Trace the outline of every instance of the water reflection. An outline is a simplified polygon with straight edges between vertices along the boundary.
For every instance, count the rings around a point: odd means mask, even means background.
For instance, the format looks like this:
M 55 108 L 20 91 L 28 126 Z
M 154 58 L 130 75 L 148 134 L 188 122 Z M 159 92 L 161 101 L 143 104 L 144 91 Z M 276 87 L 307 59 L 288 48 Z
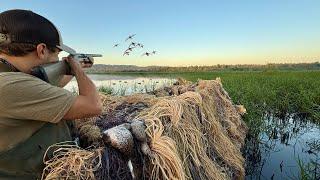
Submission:
M 107 91 L 110 91 L 111 94 L 116 95 L 128 95 L 134 93 L 144 93 L 148 92 L 153 91 L 164 86 L 169 86 L 173 84 L 175 80 L 174 79 L 162 78 L 157 78 L 151 77 L 153 78 L 139 77 L 124 76 L 108 75 L 94 75 L 90 74 L 89 76 L 94 82 L 97 87 Z M 72 81 L 68 83 L 65 87 L 65 89 L 72 91 L 78 91 L 78 87 L 77 83 L 75 79 L 72 80 Z
M 264 118 L 265 122 L 261 132 L 248 134 L 247 139 L 246 146 L 244 149 L 244 155 L 246 159 L 246 179 L 298 179 L 300 175 L 301 165 L 306 165 L 312 163 L 317 166 L 319 162 L 320 138 L 320 131 L 317 125 L 300 117 L 293 115 L 291 115 L 281 119 L 268 114 L 266 114 Z M 314 173 L 314 177 L 319 177 L 319 169 L 310 169 L 310 173 Z M 299 162 L 302 163 L 299 167 Z

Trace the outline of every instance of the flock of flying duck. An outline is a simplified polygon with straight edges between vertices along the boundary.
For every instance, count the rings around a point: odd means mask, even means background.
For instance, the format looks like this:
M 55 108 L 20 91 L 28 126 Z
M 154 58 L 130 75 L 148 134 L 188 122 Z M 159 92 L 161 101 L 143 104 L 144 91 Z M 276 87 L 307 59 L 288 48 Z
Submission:
M 128 42 L 128 40 L 131 40 L 131 42 L 126 50 L 124 51 L 123 56 L 128 55 L 130 55 L 131 52 L 133 52 L 133 49 L 138 48 L 144 48 L 144 45 L 140 43 L 134 42 L 132 42 L 133 38 L 136 34 L 131 34 L 133 35 L 129 35 L 125 40 L 125 42 Z M 156 51 L 151 51 L 153 52 L 146 52 L 141 55 L 142 56 L 148 56 L 156 54 Z M 113 47 L 115 48 L 119 46 L 121 44 L 115 44 Z

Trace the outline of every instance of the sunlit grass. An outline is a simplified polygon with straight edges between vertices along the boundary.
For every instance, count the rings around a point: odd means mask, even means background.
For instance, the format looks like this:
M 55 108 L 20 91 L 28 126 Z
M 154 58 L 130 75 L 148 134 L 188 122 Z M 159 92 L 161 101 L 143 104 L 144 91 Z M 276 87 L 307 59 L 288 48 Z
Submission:
M 104 94 L 122 96 L 137 93 L 148 93 L 153 91 L 164 86 L 169 86 L 173 84 L 174 80 L 173 79 L 163 80 L 160 85 L 158 80 L 149 79 L 147 82 L 143 80 L 134 82 L 129 84 L 128 81 L 118 81 L 118 83 L 110 83 L 110 85 L 102 85 L 98 87 L 98 91 Z
M 113 94 L 113 90 L 112 87 L 106 86 L 100 86 L 98 89 L 98 91 L 102 93 L 102 94 L 109 95 Z
M 320 122 L 320 71 L 283 71 L 247 72 L 204 72 L 170 73 L 144 73 L 140 72 L 134 73 L 116 73 L 119 75 L 123 74 L 124 75 L 148 77 L 165 77 L 174 78 L 181 77 L 194 82 L 200 79 L 214 79 L 217 77 L 221 77 L 224 87 L 236 104 L 244 104 L 248 111 L 245 121 L 255 120 L 263 115 L 263 113 L 268 112 L 273 114 L 279 117 L 283 117 L 289 114 L 296 113 L 307 116 L 316 122 Z
M 294 180 L 297 179 L 304 180 L 319 179 L 320 177 L 320 165 L 319 160 L 315 161 L 313 161 L 313 160 L 307 163 L 302 161 L 298 156 L 297 161 L 297 162 L 299 169 L 300 173 L 298 175 L 294 176 L 289 176 L 289 178 Z

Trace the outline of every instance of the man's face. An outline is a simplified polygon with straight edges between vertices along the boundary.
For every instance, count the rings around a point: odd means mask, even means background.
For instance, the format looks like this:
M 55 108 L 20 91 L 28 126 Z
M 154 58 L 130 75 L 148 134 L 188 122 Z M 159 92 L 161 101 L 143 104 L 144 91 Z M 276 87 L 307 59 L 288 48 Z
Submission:
M 43 64 L 51 63 L 59 61 L 59 57 L 58 56 L 60 52 L 61 51 L 57 48 L 50 48 L 50 51 L 47 47 L 47 56 L 45 57 L 48 57 L 44 59 Z

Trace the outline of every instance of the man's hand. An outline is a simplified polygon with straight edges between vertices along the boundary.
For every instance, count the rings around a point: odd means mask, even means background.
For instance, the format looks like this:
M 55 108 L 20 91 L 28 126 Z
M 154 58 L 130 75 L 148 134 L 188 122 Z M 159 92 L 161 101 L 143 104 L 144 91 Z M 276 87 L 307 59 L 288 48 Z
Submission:
M 60 82 L 58 86 L 61 87 L 63 87 L 71 81 L 75 74 L 74 73 L 73 67 L 74 68 L 79 68 L 79 64 L 81 68 L 80 69 L 88 68 L 92 67 L 93 63 L 93 58 L 90 57 L 90 59 L 92 63 L 87 63 L 83 62 L 79 63 L 71 57 L 64 57 L 61 59 L 65 61 L 70 65 L 71 69 L 71 75 L 65 75 Z M 72 60 L 73 62 L 71 62 Z M 70 64 L 72 63 L 72 65 Z
M 82 65 L 71 56 L 67 56 L 69 57 L 64 57 L 63 60 L 67 62 L 69 65 L 71 69 L 71 75 L 76 75 L 78 73 L 83 71 L 82 69 Z
M 80 62 L 81 67 L 84 68 L 88 68 L 92 67 L 93 64 L 89 63 Z
M 80 63 L 83 69 L 84 68 L 88 68 L 92 67 L 92 66 L 94 62 L 94 61 L 93 57 L 89 57 L 88 56 L 89 60 L 88 62 L 80 62 Z
M 89 57 L 90 61 L 88 62 L 79 62 L 72 57 L 73 56 L 70 56 L 62 58 L 64 60 L 70 65 L 71 69 L 71 73 L 74 75 L 75 71 L 82 68 L 88 68 L 92 67 L 94 60 L 92 57 Z

